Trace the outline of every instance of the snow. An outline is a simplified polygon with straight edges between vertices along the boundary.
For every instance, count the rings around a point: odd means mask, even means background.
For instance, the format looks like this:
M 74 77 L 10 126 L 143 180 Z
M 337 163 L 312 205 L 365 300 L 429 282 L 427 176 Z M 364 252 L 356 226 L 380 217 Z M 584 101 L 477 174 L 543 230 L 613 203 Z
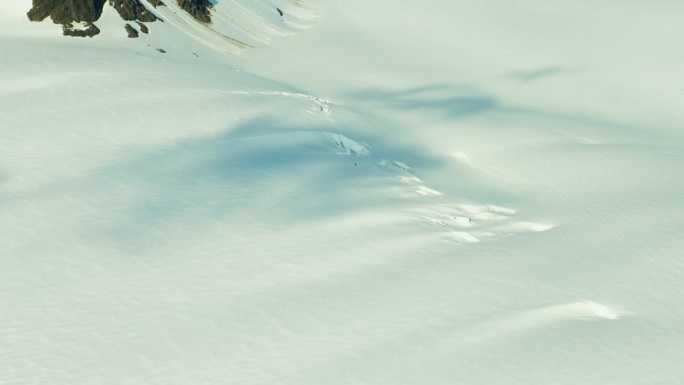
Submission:
M 0 282 L 0 382 L 75 384 L 678 384 L 684 376 L 683 302 L 684 156 L 681 67 L 681 3 L 672 1 L 474 2 L 437 0 L 427 4 L 404 1 L 217 1 L 213 25 L 203 26 L 182 15 L 173 4 L 154 10 L 166 23 L 149 23 L 150 34 L 129 40 L 114 9 L 105 9 L 97 38 L 64 38 L 58 25 L 26 21 L 30 0 L 12 0 L 0 10 Z

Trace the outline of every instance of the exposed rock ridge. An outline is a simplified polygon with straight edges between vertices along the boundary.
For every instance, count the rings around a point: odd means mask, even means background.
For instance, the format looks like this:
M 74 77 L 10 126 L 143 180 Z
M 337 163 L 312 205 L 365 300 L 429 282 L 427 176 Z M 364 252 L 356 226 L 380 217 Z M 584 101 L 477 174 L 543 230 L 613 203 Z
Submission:
M 123 19 L 127 21 L 153 22 L 157 20 L 157 17 L 152 13 L 138 0 L 109 0 L 109 4 L 115 8 Z
M 41 21 L 50 16 L 55 24 L 69 24 L 75 22 L 88 22 L 92 23 L 100 18 L 106 0 L 33 0 L 33 8 L 26 14 L 31 21 Z
M 103 9 L 107 2 L 115 9 L 123 20 L 136 22 L 143 28 L 142 22 L 154 22 L 160 19 L 146 7 L 142 0 L 33 0 L 33 6 L 27 14 L 30 21 L 42 21 L 49 16 L 55 24 L 62 24 L 64 36 L 70 36 L 93 37 L 101 32 L 94 23 L 101 17 Z M 181 8 L 202 23 L 211 23 L 211 9 L 214 5 L 208 0 L 175 0 Z M 160 0 L 146 0 L 154 8 L 165 4 Z M 125 30 L 131 38 L 131 26 Z M 73 26 L 76 23 L 85 23 L 82 27 Z M 147 33 L 147 26 L 143 32 Z
M 179 6 L 188 13 L 192 15 L 198 21 L 206 23 L 210 23 L 211 21 L 210 9 L 214 6 L 209 0 L 176 0 Z

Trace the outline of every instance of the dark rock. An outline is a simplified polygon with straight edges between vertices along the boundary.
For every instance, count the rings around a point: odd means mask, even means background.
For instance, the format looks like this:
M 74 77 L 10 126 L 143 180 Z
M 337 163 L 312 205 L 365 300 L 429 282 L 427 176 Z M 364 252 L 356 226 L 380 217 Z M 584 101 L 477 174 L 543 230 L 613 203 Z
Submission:
M 137 38 L 139 35 L 137 30 L 129 24 L 127 24 L 126 23 L 125 28 L 128 34 L 128 38 Z
M 85 30 L 75 29 L 72 23 L 62 24 L 63 34 L 64 36 L 79 37 L 92 37 L 100 33 L 100 31 L 95 25 L 91 23 L 87 23 L 86 26 L 87 28 Z
M 191 15 L 197 20 L 204 23 L 211 23 L 210 9 L 213 7 L 212 3 L 208 0 L 176 0 L 180 7 Z
M 276 8 L 276 9 L 281 17 L 285 15 L 284 14 L 283 11 L 279 8 Z
M 147 34 L 149 33 L 149 30 L 147 26 L 139 22 L 136 23 L 139 25 L 140 29 L 141 32 Z
M 54 23 L 63 25 L 63 35 L 68 36 L 87 36 L 91 37 L 97 35 L 101 31 L 93 23 L 101 17 L 104 6 L 108 3 L 117 10 L 122 19 L 129 21 L 134 21 L 139 25 L 141 33 L 149 33 L 149 28 L 144 23 L 164 20 L 154 15 L 142 2 L 146 0 L 32 0 L 33 5 L 27 14 L 30 21 L 41 21 L 48 17 L 52 19 Z M 211 22 L 210 10 L 213 6 L 211 0 L 176 0 L 180 7 L 200 22 L 207 23 Z M 147 0 L 148 3 L 155 7 L 165 5 L 161 0 Z M 73 24 L 79 22 L 89 23 L 86 29 L 73 28 Z M 130 28 L 138 32 L 130 23 L 126 28 L 130 37 L 132 33 Z
M 159 48 L 155 49 L 161 53 L 165 53 L 167 52 L 163 49 Z
M 147 10 L 140 0 L 109 0 L 109 4 L 115 8 L 123 19 L 127 21 L 132 21 L 137 20 L 143 22 L 153 22 L 157 20 L 156 16 Z
M 50 16 L 54 23 L 66 25 L 73 22 L 94 22 L 100 18 L 106 0 L 33 0 L 33 6 L 27 14 L 28 18 L 32 21 L 41 21 Z

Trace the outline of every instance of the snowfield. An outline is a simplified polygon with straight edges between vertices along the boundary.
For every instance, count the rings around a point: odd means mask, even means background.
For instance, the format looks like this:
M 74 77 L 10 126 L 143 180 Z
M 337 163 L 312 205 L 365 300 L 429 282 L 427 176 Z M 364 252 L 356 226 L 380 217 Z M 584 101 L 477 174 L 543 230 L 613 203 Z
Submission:
M 574 385 L 679 384 L 684 382 L 684 101 L 682 1 L 488 1 L 435 0 L 429 3 L 389 0 L 218 0 L 209 27 L 193 21 L 172 4 L 152 10 L 166 22 L 150 24 L 150 34 L 129 40 L 115 10 L 106 6 L 97 38 L 62 38 L 60 25 L 27 21 L 31 0 L 11 0 L 0 9 L 0 384 L 381 384 Z

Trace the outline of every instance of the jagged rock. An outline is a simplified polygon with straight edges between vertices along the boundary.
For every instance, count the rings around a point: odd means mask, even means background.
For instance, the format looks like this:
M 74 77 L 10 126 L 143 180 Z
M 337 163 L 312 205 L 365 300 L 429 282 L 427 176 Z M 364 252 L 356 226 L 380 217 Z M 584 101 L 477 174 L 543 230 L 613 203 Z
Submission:
M 137 38 L 139 35 L 137 30 L 129 24 L 126 24 L 125 27 L 126 30 L 129 38 Z
M 210 9 L 213 7 L 212 3 L 208 0 L 176 0 L 180 7 L 191 15 L 197 20 L 204 23 L 211 23 Z
M 101 31 L 93 23 L 101 17 L 103 9 L 107 2 L 116 9 L 123 20 L 134 21 L 140 26 L 140 30 L 144 33 L 149 33 L 149 28 L 141 23 L 146 22 L 163 21 L 148 10 L 141 0 L 33 0 L 33 6 L 27 14 L 30 21 L 41 21 L 49 17 L 57 24 L 62 24 L 64 36 L 87 36 L 91 37 L 97 35 Z M 180 7 L 200 22 L 207 23 L 211 22 L 210 10 L 213 6 L 210 0 L 176 0 Z M 86 29 L 79 29 L 72 27 L 75 22 L 83 22 L 88 23 Z M 154 7 L 165 5 L 161 0 L 147 0 Z M 134 30 L 137 38 L 138 31 L 130 24 L 126 28 L 131 38 L 133 34 L 130 29 Z
M 63 33 L 64 36 L 81 37 L 92 37 L 100 33 L 100 30 L 95 25 L 91 23 L 87 23 L 86 26 L 87 28 L 85 30 L 75 29 L 71 23 L 62 25 Z
M 147 26 L 140 22 L 137 22 L 138 26 L 139 24 L 140 30 L 141 32 L 147 34 L 149 33 L 149 30 Z
M 157 20 L 156 16 L 147 10 L 140 0 L 109 0 L 109 4 L 115 8 L 123 19 L 127 21 L 132 21 L 136 20 L 144 22 L 153 22 Z
M 31 21 L 41 21 L 49 16 L 57 24 L 67 25 L 73 22 L 94 22 L 100 18 L 106 0 L 33 0 L 33 8 L 26 14 Z

